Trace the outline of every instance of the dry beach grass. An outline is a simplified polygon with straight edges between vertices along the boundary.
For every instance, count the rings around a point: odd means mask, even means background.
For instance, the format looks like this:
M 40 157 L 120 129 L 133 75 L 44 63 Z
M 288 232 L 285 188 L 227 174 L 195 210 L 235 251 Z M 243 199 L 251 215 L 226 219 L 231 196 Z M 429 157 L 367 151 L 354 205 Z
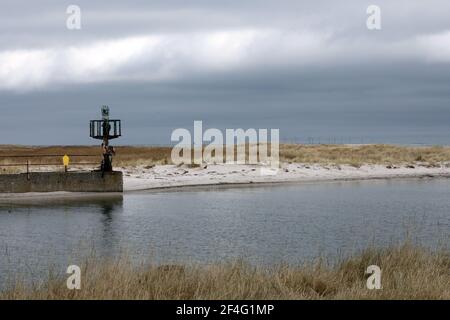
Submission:
M 280 161 L 286 162 L 329 164 L 347 164 L 355 166 L 366 164 L 406 165 L 419 163 L 431 166 L 450 162 L 450 147 L 437 146 L 427 147 L 412 147 L 388 145 L 316 145 L 282 144 L 280 148 Z M 71 163 L 92 163 L 91 167 L 96 167 L 95 163 L 100 163 L 101 156 L 99 146 L 23 146 L 1 145 L 0 150 L 0 165 L 18 163 L 22 165 L 15 167 L 11 166 L 5 167 L 0 167 L 1 172 L 5 173 L 14 172 L 24 172 L 26 158 L 7 158 L 1 157 L 7 155 L 71 155 Z M 118 146 L 114 164 L 120 167 L 131 167 L 140 165 L 171 164 L 171 147 Z M 29 158 L 33 169 L 38 164 L 48 163 L 62 166 L 62 160 L 58 157 L 47 157 L 43 158 Z M 72 155 L 92 155 L 92 157 L 81 156 L 77 157 Z
M 287 161 L 303 163 L 342 164 L 358 165 L 367 164 L 394 164 L 396 165 L 405 164 L 426 163 L 431 165 L 450 161 L 450 147 L 437 146 L 425 147 L 414 147 L 387 145 L 292 145 L 282 145 L 280 148 L 280 155 L 282 160 Z
M 208 265 L 177 265 L 163 266 L 149 265 L 133 266 L 126 257 L 111 261 L 103 261 L 95 259 L 87 259 L 82 267 L 82 288 L 78 290 L 68 290 L 64 278 L 52 277 L 41 285 L 32 287 L 23 285 L 19 282 L 0 294 L 0 299 L 450 299 L 450 256 L 448 251 L 432 251 L 408 244 L 404 244 L 386 249 L 371 248 L 351 257 L 346 258 L 333 265 L 322 262 L 301 266 L 283 265 L 269 269 L 250 265 L 241 260 L 233 262 Z M 372 264 L 380 266 L 382 273 L 382 290 L 367 290 L 365 269 Z
M 20 146 L 2 145 L 0 148 L 0 172 L 7 173 L 25 172 L 27 158 L 3 157 L 6 156 L 14 156 L 23 155 L 27 156 L 56 155 L 52 157 L 33 157 L 28 159 L 32 165 L 31 170 L 38 168 L 40 170 L 45 169 L 45 166 L 40 167 L 39 164 L 51 164 L 62 167 L 62 160 L 61 156 L 65 154 L 69 155 L 71 159 L 71 168 L 77 164 L 83 164 L 90 163 L 87 166 L 83 165 L 84 168 L 93 168 L 98 167 L 101 161 L 101 149 L 97 146 Z M 169 163 L 171 151 L 170 147 L 145 147 L 121 146 L 117 148 L 117 153 L 114 162 L 115 165 L 125 167 L 140 165 L 165 164 Z M 14 162 L 21 165 L 14 166 L 1 167 L 2 164 L 13 164 Z

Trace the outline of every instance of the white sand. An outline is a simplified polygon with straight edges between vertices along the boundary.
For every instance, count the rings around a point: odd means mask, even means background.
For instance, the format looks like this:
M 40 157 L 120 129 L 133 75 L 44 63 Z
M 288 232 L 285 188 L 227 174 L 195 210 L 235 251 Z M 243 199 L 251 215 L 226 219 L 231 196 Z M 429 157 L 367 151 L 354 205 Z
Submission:
M 142 166 L 130 168 L 115 168 L 124 172 L 124 190 L 126 191 L 188 186 L 193 186 L 227 184 L 237 184 L 283 182 L 301 182 L 347 180 L 382 179 L 395 178 L 450 177 L 450 166 L 444 165 L 437 167 L 429 167 L 422 165 L 415 165 L 413 169 L 405 166 L 397 166 L 393 168 L 388 168 L 384 165 L 365 165 L 358 168 L 347 165 L 333 166 L 311 165 L 291 163 L 283 165 L 276 174 L 268 175 L 263 166 L 253 165 L 223 164 L 209 165 L 205 168 L 189 168 L 185 166 L 178 167 L 173 165 L 159 165 L 151 168 Z

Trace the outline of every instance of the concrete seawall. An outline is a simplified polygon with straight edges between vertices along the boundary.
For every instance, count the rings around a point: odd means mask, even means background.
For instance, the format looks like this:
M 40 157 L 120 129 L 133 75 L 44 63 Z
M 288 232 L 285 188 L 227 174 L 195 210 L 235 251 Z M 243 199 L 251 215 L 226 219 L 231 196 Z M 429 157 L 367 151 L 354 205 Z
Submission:
M 58 191 L 79 192 L 123 192 L 123 177 L 122 172 L 116 172 L 104 173 L 103 178 L 101 172 L 35 172 L 27 174 L 0 174 L 0 193 L 14 193 L 37 192 L 54 192 Z

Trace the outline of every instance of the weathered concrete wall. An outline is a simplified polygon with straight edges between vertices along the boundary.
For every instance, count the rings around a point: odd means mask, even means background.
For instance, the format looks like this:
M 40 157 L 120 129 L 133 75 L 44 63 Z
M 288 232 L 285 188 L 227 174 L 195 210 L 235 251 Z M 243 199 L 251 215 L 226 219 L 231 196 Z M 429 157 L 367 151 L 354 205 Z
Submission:
M 42 192 L 66 191 L 75 192 L 123 192 L 123 179 L 122 172 L 117 172 L 105 173 L 103 177 L 101 172 L 36 172 L 27 174 L 0 174 L 0 193 L 11 193 Z

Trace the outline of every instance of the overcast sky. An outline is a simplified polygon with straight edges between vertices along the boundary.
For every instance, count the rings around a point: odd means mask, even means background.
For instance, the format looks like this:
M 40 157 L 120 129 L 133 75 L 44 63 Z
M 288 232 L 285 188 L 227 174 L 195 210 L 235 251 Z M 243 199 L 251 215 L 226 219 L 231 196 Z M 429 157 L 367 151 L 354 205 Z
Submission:
M 407 137 L 405 142 L 428 142 L 450 142 L 450 2 L 445 0 L 417 1 L 404 0 L 372 1 L 357 0 L 345 1 L 186 1 L 36 1 L 0 0 L 0 144 L 81 144 L 96 143 L 88 138 L 88 119 L 99 118 L 100 105 L 110 105 L 112 117 L 122 119 L 124 135 L 116 144 L 169 144 L 171 130 L 179 127 L 192 128 L 194 120 L 203 120 L 205 128 L 279 128 L 281 139 L 305 139 L 309 137 L 378 137 L 394 143 L 394 137 Z M 81 7 L 81 30 L 70 30 L 66 27 L 67 7 L 72 4 Z M 381 30 L 367 30 L 368 5 L 378 5 L 381 10 Z

